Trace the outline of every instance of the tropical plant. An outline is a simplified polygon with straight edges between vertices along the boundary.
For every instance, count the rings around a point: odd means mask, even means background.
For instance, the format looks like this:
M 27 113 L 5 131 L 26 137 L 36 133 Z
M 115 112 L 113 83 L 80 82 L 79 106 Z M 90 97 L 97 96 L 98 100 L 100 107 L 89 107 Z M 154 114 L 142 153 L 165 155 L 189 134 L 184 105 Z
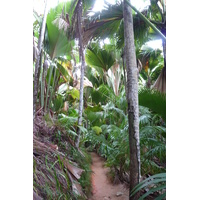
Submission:
M 159 88 L 165 76 L 166 62 L 161 51 L 151 49 L 144 45 L 146 41 L 161 37 L 165 40 L 163 32 L 165 25 L 163 1 L 152 1 L 150 6 L 141 12 L 137 10 L 132 11 L 128 1 L 119 1 L 114 5 L 107 3 L 104 10 L 90 17 L 86 16 L 94 4 L 93 0 L 74 0 L 59 4 L 48 12 L 43 42 L 44 46 L 41 55 L 39 72 L 34 77 L 34 82 L 38 76 L 38 85 L 37 98 L 41 107 L 36 114 L 44 116 L 44 124 L 49 126 L 47 133 L 37 131 L 37 136 L 42 138 L 34 140 L 34 186 L 42 197 L 51 199 L 68 198 L 76 199 L 87 198 L 78 188 L 80 183 L 85 194 L 89 194 L 90 182 L 90 159 L 86 152 L 85 147 L 92 151 L 96 151 L 102 156 L 106 158 L 106 165 L 110 167 L 114 182 L 122 181 L 130 184 L 131 199 L 142 199 L 153 193 L 158 196 L 157 192 L 161 189 L 161 195 L 164 195 L 165 186 L 156 185 L 164 182 L 164 174 L 151 176 L 157 174 L 166 172 L 166 95 L 152 89 Z M 34 13 L 36 20 L 34 24 L 34 48 L 37 52 L 36 45 L 39 41 L 39 31 L 42 26 L 42 18 Z M 43 187 L 38 187 L 38 181 L 42 175 L 42 182 L 47 184 Z M 142 72 L 138 73 L 138 63 L 143 65 Z M 109 38 L 109 44 L 101 43 L 105 38 Z M 49 140 L 54 143 L 52 148 L 48 148 Z M 139 183 L 140 176 L 147 179 Z M 40 162 L 45 164 L 45 168 L 39 167 Z M 86 48 L 86 58 L 83 52 Z M 153 183 L 153 188 L 148 186 Z M 45 113 L 40 112 L 42 108 Z M 75 172 L 80 172 L 81 176 Z M 158 7 L 160 2 L 162 6 Z
M 144 88 L 141 88 L 139 91 L 139 101 L 141 106 L 144 106 L 149 108 L 153 111 L 161 116 L 164 122 L 166 121 L 166 95 L 161 93 L 157 91 Z
M 100 48 L 98 44 L 97 46 L 94 42 L 93 44 L 89 44 L 91 45 L 87 48 L 86 55 L 86 61 L 88 65 L 95 68 L 102 78 L 102 80 L 105 84 L 106 80 L 106 77 L 108 69 L 109 69 L 113 66 L 115 61 L 112 54 L 108 51 L 105 49 Z
M 143 86 L 145 86 L 148 88 L 152 88 L 152 86 L 160 74 L 164 65 L 164 61 L 162 53 L 161 55 L 162 51 L 159 49 L 154 49 L 150 47 L 147 45 L 143 45 L 141 49 L 140 49 L 138 53 L 138 57 L 140 60 L 143 66 L 143 68 L 140 72 L 139 76 L 139 80 Z
M 36 60 L 35 71 L 34 80 L 33 97 L 33 116 L 35 115 L 36 109 L 37 98 L 38 88 L 38 74 L 40 61 L 42 48 L 42 42 L 43 44 L 44 35 L 46 26 L 47 10 L 48 12 L 47 8 L 47 4 L 48 0 L 46 0 L 45 3 L 45 7 L 43 19 L 42 24 L 40 31 L 40 34 L 38 44 L 38 55 Z
M 136 58 L 135 47 L 134 42 L 133 21 L 131 9 L 128 5 L 126 1 L 124 3 L 123 13 L 124 19 L 124 29 L 125 49 L 125 53 L 127 73 L 127 98 L 128 108 L 129 130 L 129 138 L 130 160 L 130 191 L 139 183 L 140 173 L 140 150 L 139 127 L 139 121 L 138 88 L 138 72 L 136 60 Z M 130 197 L 131 200 L 136 199 L 137 199 L 137 193 L 135 197 Z
M 160 194 L 155 198 L 154 196 L 154 199 L 158 200 L 165 199 L 166 197 L 166 173 L 161 173 L 149 177 L 138 184 L 131 192 L 131 196 L 133 196 L 139 191 L 143 189 L 144 189 L 148 190 L 137 200 L 142 200 L 149 196 L 151 194 L 155 192 L 159 192 Z

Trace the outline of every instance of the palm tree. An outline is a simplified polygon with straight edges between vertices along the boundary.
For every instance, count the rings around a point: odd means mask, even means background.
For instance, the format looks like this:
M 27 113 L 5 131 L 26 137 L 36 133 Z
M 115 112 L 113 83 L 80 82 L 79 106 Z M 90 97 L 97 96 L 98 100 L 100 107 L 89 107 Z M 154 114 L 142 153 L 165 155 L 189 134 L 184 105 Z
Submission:
M 83 25 L 82 20 L 83 22 L 83 16 L 86 12 L 94 3 L 94 1 L 88 0 L 73 0 L 71 4 L 72 22 L 72 27 L 71 25 L 70 31 L 71 37 L 78 38 L 79 44 L 79 60 L 81 63 L 81 70 L 80 87 L 80 91 L 79 108 L 78 127 L 76 141 L 75 141 L 77 149 L 79 146 L 81 130 L 79 127 L 82 125 L 82 121 L 83 105 L 83 91 L 84 85 L 83 87 L 84 79 L 85 63 L 84 46 L 88 44 L 83 43 Z
M 82 37 L 82 9 L 83 4 L 82 0 L 80 0 L 78 4 L 77 22 L 78 28 L 79 47 L 79 58 L 81 62 L 81 70 L 80 87 L 80 94 L 79 105 L 79 109 L 78 126 L 82 125 L 82 121 L 83 105 L 83 83 L 84 79 L 85 63 L 85 58 L 83 46 Z M 75 144 L 78 149 L 80 140 L 81 129 L 78 127 L 78 130 Z
M 137 55 L 138 57 L 141 61 L 143 67 L 139 75 L 139 82 L 143 84 L 141 85 L 144 86 L 148 88 L 152 88 L 152 85 L 156 80 L 161 72 L 164 65 L 164 61 L 162 53 L 163 52 L 159 49 L 154 49 L 150 47 L 147 45 L 143 45 L 141 49 L 138 53 Z
M 151 5 L 148 9 L 141 12 L 139 11 L 133 6 L 128 2 L 127 2 L 130 7 L 138 14 L 133 14 L 134 25 L 134 29 L 135 41 L 136 49 L 140 48 L 144 43 L 151 39 L 162 38 L 163 42 L 164 63 L 164 67 L 161 74 L 160 79 L 161 81 L 157 81 L 157 84 L 162 82 L 162 85 L 155 85 L 154 88 L 163 88 L 160 86 L 165 86 L 166 62 L 166 23 L 165 16 L 166 14 L 164 1 L 155 0 L 151 1 Z M 112 5 L 108 3 L 106 5 L 106 9 L 101 12 L 94 14 L 86 27 L 84 34 L 85 37 L 83 41 L 88 41 L 88 39 L 97 38 L 105 38 L 114 34 L 117 39 L 117 49 L 123 49 L 124 43 L 123 17 L 122 10 L 122 5 L 119 1 L 116 5 Z M 159 13 L 160 14 L 159 18 L 163 20 L 159 22 L 156 17 Z M 158 4 L 161 5 L 162 8 L 159 7 Z
M 161 31 L 164 36 L 166 36 L 166 1 L 160 0 L 153 0 L 155 1 L 151 1 L 151 5 L 149 9 L 151 9 L 150 21 Z M 166 93 L 166 40 L 164 39 L 162 39 L 163 51 L 164 62 L 164 66 L 158 78 L 153 86 L 154 89 L 156 89 L 162 93 Z
M 162 39 L 163 51 L 164 62 L 164 66 L 158 78 L 153 86 L 153 88 L 161 92 L 162 93 L 166 93 L 166 2 L 162 0 L 152 0 L 151 3 L 151 4 L 148 10 L 148 16 L 149 20 L 139 12 L 138 11 L 137 9 L 128 2 L 128 3 L 133 10 L 136 11 L 145 22 L 146 23 L 156 32 L 152 34 L 154 35 L 154 37 L 157 37 L 157 33 Z
M 124 27 L 125 49 L 126 60 L 127 72 L 127 96 L 128 108 L 129 130 L 129 137 L 130 159 L 130 194 L 133 189 L 139 182 L 140 174 L 140 155 L 139 132 L 139 117 L 138 94 L 138 73 L 136 57 L 134 41 L 133 24 L 132 12 L 130 7 L 129 6 L 125 0 L 124 3 L 124 7 L 123 11 L 124 21 Z M 138 194 L 133 197 L 129 197 L 129 199 L 134 200 L 138 199 Z
M 46 0 L 45 4 L 45 8 L 44 13 L 42 24 L 40 31 L 40 34 L 38 44 L 38 54 L 35 67 L 34 85 L 33 94 L 33 117 L 35 114 L 36 110 L 36 106 L 38 90 L 38 74 L 40 61 L 42 48 L 42 42 L 43 44 L 44 35 L 46 26 L 47 10 L 48 12 L 47 8 L 47 4 L 48 0 Z
M 47 17 L 46 27 L 47 26 L 45 41 L 46 53 L 50 56 L 48 56 L 51 63 L 49 71 L 50 71 L 48 79 L 48 84 L 46 94 L 46 101 L 44 110 L 47 111 L 47 107 L 49 111 L 49 108 L 51 103 L 53 92 L 55 93 L 56 88 L 58 88 L 58 81 L 60 78 L 61 74 L 65 82 L 66 80 L 66 75 L 68 75 L 67 71 L 66 70 L 60 63 L 61 63 L 61 59 L 64 55 L 69 57 L 71 53 L 71 48 L 72 42 L 68 39 L 66 35 L 66 31 L 67 31 L 69 26 L 69 22 L 64 18 L 64 14 L 69 10 L 69 4 L 67 3 L 60 3 L 62 4 L 58 4 L 55 8 L 51 9 Z M 53 75 L 53 82 L 50 86 L 51 79 Z M 41 78 L 44 80 L 46 78 L 45 75 Z M 43 69 L 43 73 L 46 73 L 45 68 Z M 57 73 L 58 71 L 60 75 L 56 75 Z M 42 85 L 43 87 L 44 88 L 44 82 Z M 44 93 L 44 89 L 41 92 Z

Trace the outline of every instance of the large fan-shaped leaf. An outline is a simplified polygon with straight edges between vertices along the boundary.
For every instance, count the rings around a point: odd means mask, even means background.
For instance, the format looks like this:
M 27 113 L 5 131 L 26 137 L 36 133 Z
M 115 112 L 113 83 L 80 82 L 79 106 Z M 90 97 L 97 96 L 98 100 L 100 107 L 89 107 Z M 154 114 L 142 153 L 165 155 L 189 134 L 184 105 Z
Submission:
M 121 3 L 117 3 L 116 5 L 111 5 L 113 4 L 106 3 L 107 5 L 103 11 L 95 13 L 86 24 L 85 30 L 83 38 L 84 43 L 87 44 L 87 42 L 91 39 L 96 37 L 97 38 L 102 37 L 100 38 L 105 38 L 114 34 L 115 34 L 119 27 L 120 23 L 120 21 L 123 17 L 122 8 Z
M 97 46 L 93 45 L 90 48 L 89 46 L 86 52 L 86 61 L 89 65 L 101 68 L 106 71 L 111 67 L 112 67 L 115 61 L 111 53 L 110 53 L 104 49 L 98 48 Z
M 64 34 L 63 32 L 59 31 L 59 29 L 53 23 L 54 20 L 61 14 L 62 10 L 63 4 L 59 4 L 56 8 L 50 10 L 50 11 L 47 17 L 47 27 L 49 43 L 49 54 L 51 57 L 51 59 L 53 59 L 60 56 L 67 55 L 65 54 L 71 50 L 71 48 L 70 44 L 67 38 Z

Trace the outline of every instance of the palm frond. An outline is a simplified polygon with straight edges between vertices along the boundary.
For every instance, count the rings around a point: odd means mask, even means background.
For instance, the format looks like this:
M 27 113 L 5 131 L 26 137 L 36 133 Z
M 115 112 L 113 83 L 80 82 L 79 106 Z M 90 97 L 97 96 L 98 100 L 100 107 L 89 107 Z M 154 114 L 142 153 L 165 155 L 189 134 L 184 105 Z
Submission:
M 114 100 L 115 96 L 113 90 L 109 87 L 107 85 L 101 84 L 99 88 L 93 90 L 91 94 L 92 98 L 92 99 L 96 104 L 101 103 L 101 104 L 105 104 L 110 100 Z
M 87 64 L 93 66 L 101 68 L 106 71 L 111 67 L 112 67 L 115 61 L 111 53 L 104 49 L 102 49 L 94 45 L 89 46 L 87 49 L 85 57 Z
M 122 5 L 121 3 L 118 3 L 114 5 L 108 3 L 105 5 L 107 5 L 105 9 L 100 12 L 95 13 L 89 20 L 84 23 L 86 23 L 85 28 L 83 39 L 85 45 L 87 42 L 93 38 L 97 38 L 101 37 L 101 39 L 112 35 L 116 33 L 119 27 L 121 19 L 123 18 Z
M 88 79 L 89 80 L 92 82 L 93 86 L 97 88 L 98 87 L 99 87 L 102 82 L 100 81 L 100 77 L 97 71 L 98 70 L 96 70 L 89 66 L 86 66 L 85 75 Z
M 58 17 L 56 16 L 62 14 L 58 12 L 62 12 L 62 10 L 60 10 L 60 6 L 57 7 L 53 9 L 51 9 L 47 17 L 47 27 L 49 43 L 49 54 L 52 60 L 57 57 L 61 56 L 66 55 L 68 49 L 69 51 L 71 48 L 70 44 L 66 36 L 60 31 L 59 30 L 53 23 L 54 20 Z
M 162 193 L 155 199 L 162 199 L 166 197 L 166 191 L 165 193 L 166 185 L 166 173 L 161 173 L 149 177 L 141 182 L 136 186 L 135 187 L 131 192 L 131 196 L 133 196 L 139 191 L 142 189 L 147 188 L 149 187 L 148 192 L 147 192 L 140 197 L 139 200 L 143 200 L 143 199 L 151 194 L 156 191 L 156 192 L 160 191 Z M 152 187 L 152 185 L 154 185 L 157 187 Z
M 87 110 L 88 111 L 85 111 L 87 118 L 90 122 L 92 126 L 101 126 L 103 122 L 103 112 L 101 111 L 95 112 Z
M 161 72 L 159 76 L 152 87 L 153 88 L 161 92 L 162 93 L 166 93 L 166 67 L 164 67 Z
M 154 112 L 160 115 L 165 122 L 166 118 L 166 95 L 154 90 L 150 90 L 145 88 L 141 89 L 140 89 L 138 93 L 139 93 L 139 105 L 144 106 L 149 108 Z
M 101 106 L 104 108 L 105 113 L 108 113 L 109 111 L 113 111 L 111 113 L 113 114 L 111 115 L 118 117 L 117 115 L 119 115 L 123 117 L 125 117 L 125 115 L 123 111 L 123 110 L 120 109 L 116 107 L 115 106 L 112 102 L 108 102 L 105 106 Z M 108 116 L 106 115 L 105 115 L 106 118 Z M 110 114 L 107 115 L 111 116 Z

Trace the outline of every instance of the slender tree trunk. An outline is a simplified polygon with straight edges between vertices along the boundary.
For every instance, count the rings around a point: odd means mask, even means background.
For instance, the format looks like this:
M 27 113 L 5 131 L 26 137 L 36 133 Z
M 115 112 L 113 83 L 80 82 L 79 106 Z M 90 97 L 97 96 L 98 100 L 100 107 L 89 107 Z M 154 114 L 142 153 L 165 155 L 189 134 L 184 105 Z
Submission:
M 46 20 L 48 11 L 47 8 L 47 1 L 49 0 L 46 0 L 45 5 L 44 15 L 43 18 L 42 25 L 40 30 L 40 34 L 38 44 L 38 55 L 35 66 L 34 84 L 33 95 L 33 117 L 35 114 L 36 110 L 36 106 L 38 90 L 38 76 L 40 61 L 40 59 L 42 47 L 44 36 L 46 25 Z
M 81 30 L 82 24 L 81 20 L 82 16 L 82 0 L 80 0 L 79 4 L 78 13 L 78 25 L 79 43 L 79 53 L 81 64 L 81 70 L 80 87 L 80 92 L 79 109 L 78 126 L 80 126 L 82 125 L 82 121 L 83 105 L 83 86 L 84 78 L 85 62 L 85 58 L 83 45 L 82 40 L 82 32 Z M 76 147 L 78 148 L 79 146 L 81 131 L 79 127 L 78 128 L 77 135 L 75 143 Z
M 128 94 L 127 90 L 127 86 L 126 75 L 126 63 L 125 62 L 126 58 L 125 55 L 126 57 L 125 53 L 125 49 L 124 47 L 122 59 L 123 61 L 123 65 L 124 79 L 125 91 L 126 95 L 126 99 L 128 99 L 127 93 Z M 127 113 L 128 112 L 124 113 L 127 114 Z
M 38 88 L 38 93 L 42 94 L 41 93 L 41 86 L 40 77 L 42 82 L 42 64 L 43 56 L 43 52 L 41 51 L 40 59 L 40 63 L 38 71 L 38 78 L 37 76 L 38 84 L 37 82 Z M 41 107 L 41 98 L 39 98 L 39 104 Z
M 45 98 L 44 100 L 45 93 L 45 87 L 46 89 L 45 81 L 46 83 L 45 79 L 46 81 L 47 70 L 49 66 L 49 63 L 47 59 L 46 58 L 43 64 L 43 72 L 42 77 L 41 92 L 41 106 L 43 109 L 44 111 L 44 104 Z
M 164 61 L 164 66 L 166 69 L 166 41 L 162 40 L 163 49 Z
M 132 12 L 131 9 L 126 2 L 125 0 L 124 2 L 123 14 L 124 18 L 124 27 L 125 49 L 125 53 L 127 72 L 127 86 L 128 96 L 127 94 L 128 100 L 127 98 L 128 104 L 128 108 L 129 130 L 129 136 L 130 158 L 130 194 L 132 190 L 139 182 L 140 176 L 140 155 L 139 132 L 139 117 L 138 94 L 138 73 L 136 57 L 134 41 L 133 22 Z M 137 200 L 139 196 L 139 192 L 135 196 L 128 199 L 133 200 Z

